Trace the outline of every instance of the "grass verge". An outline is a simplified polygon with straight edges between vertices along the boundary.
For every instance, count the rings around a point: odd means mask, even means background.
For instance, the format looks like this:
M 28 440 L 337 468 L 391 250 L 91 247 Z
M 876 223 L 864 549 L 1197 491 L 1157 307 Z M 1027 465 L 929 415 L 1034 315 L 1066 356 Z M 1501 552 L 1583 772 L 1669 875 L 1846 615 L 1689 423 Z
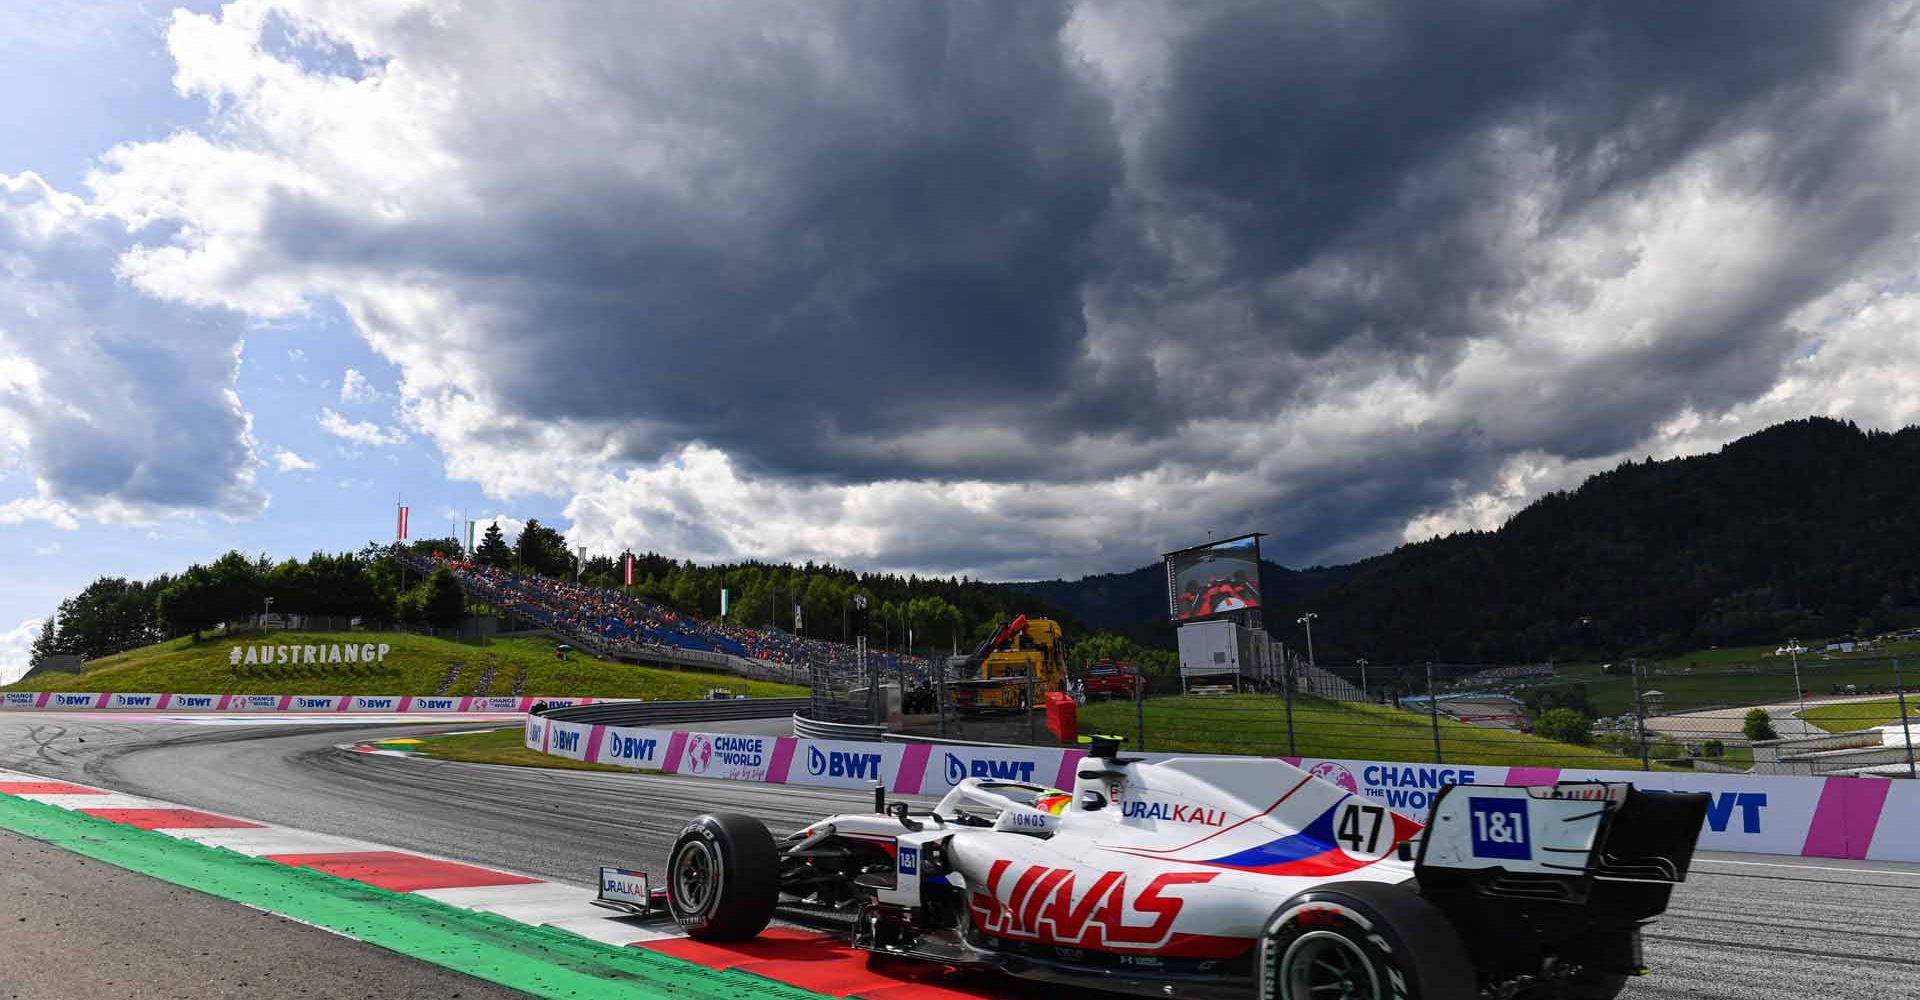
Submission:
M 524 729 L 517 727 L 500 729 L 435 736 L 416 737 L 418 742 L 394 743 L 389 748 L 439 760 L 544 768 L 633 773 L 633 769 L 601 764 L 590 764 L 544 753 L 524 746 Z
M 1157 697 L 1146 702 L 1144 748 L 1148 750 L 1275 755 L 1290 753 L 1284 699 L 1261 695 Z M 1387 707 L 1296 698 L 1293 715 L 1294 745 L 1298 756 L 1432 763 L 1435 749 L 1430 720 L 1425 716 Z M 1515 732 L 1476 727 L 1442 718 L 1440 722 L 1441 757 L 1454 764 L 1632 769 L 1638 762 L 1599 749 L 1555 742 Z M 1131 702 L 1093 702 L 1079 708 L 1082 732 L 1108 732 L 1137 738 L 1135 707 Z
M 1802 719 L 1831 733 L 1848 732 L 1878 726 L 1897 721 L 1900 717 L 1899 702 L 1895 697 L 1882 700 L 1845 703 L 1818 706 L 1807 709 Z M 1909 715 L 1920 711 L 1920 695 L 1907 699 Z
M 714 686 L 755 697 L 805 696 L 805 687 L 599 660 L 576 651 L 560 661 L 553 640 L 525 637 L 497 639 L 482 647 L 405 633 L 317 632 L 206 638 L 199 643 L 180 638 L 89 662 L 84 673 L 41 673 L 0 690 L 118 691 L 123 692 L 423 695 L 435 692 L 455 662 L 463 666 L 450 695 L 475 695 L 481 678 L 493 668 L 487 694 L 511 695 L 516 674 L 526 669 L 526 694 L 580 697 L 635 697 L 653 700 L 698 700 Z M 238 646 L 365 644 L 382 642 L 392 646 L 383 662 L 374 664 L 231 665 L 231 649 Z
M 499 916 L 460 909 L 413 894 L 396 893 L 302 868 L 296 868 L 0 794 L 0 827 L 131 871 L 326 929 L 370 944 L 542 998 L 642 1000 L 676 997 L 688 1000 L 734 1000 L 746 996 L 776 1000 L 815 1000 L 819 995 L 746 973 L 710 969 L 642 949 L 607 946 L 564 931 L 523 924 Z

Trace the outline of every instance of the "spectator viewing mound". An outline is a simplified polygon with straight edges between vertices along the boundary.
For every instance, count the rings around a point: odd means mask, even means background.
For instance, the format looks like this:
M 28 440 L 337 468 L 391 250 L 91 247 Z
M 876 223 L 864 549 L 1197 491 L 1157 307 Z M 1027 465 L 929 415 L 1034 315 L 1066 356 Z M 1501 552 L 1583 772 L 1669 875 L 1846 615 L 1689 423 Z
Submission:
M 507 686 L 497 679 L 489 692 L 476 689 L 484 677 L 511 679 L 525 669 L 524 689 L 531 694 L 582 697 L 624 697 L 654 700 L 699 700 L 716 687 L 755 697 L 803 697 L 805 689 L 791 685 L 691 673 L 606 661 L 576 650 L 560 658 L 555 640 L 537 637 L 496 639 L 483 646 L 403 633 L 250 631 L 231 636 L 213 633 L 196 643 L 188 636 L 86 662 L 84 672 L 33 676 L 0 690 L 117 691 L 208 693 L 443 695 L 505 694 Z M 370 643 L 391 647 L 377 661 L 335 662 L 269 662 L 272 647 L 362 647 Z M 256 651 L 251 664 L 245 654 L 251 646 Z

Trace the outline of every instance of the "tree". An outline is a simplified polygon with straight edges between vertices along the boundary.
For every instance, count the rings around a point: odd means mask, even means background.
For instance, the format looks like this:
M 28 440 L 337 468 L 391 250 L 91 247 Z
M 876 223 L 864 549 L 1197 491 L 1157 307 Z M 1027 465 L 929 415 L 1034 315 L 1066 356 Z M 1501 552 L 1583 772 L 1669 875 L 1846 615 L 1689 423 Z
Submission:
M 513 551 L 505 542 L 503 533 L 497 521 L 489 524 L 476 548 L 474 561 L 481 565 L 504 570 L 511 568 L 513 561 Z
M 43 621 L 39 636 L 34 641 L 30 650 L 30 662 L 36 664 L 54 655 L 59 655 L 56 621 L 52 615 Z
M 1744 718 L 1743 729 L 1745 737 L 1750 741 L 1774 740 L 1779 738 L 1774 728 L 1769 715 L 1764 709 L 1754 708 L 1749 711 Z
M 517 560 L 521 571 L 557 578 L 571 578 L 574 573 L 575 556 L 568 549 L 566 539 L 560 532 L 541 524 L 536 518 L 528 521 L 517 542 Z
M 439 556 L 452 559 L 460 559 L 463 555 L 464 547 L 458 538 L 450 536 L 436 538 L 425 538 L 412 541 L 407 546 L 410 551 L 416 554 L 426 556 Z
M 1592 742 L 1591 719 L 1577 711 L 1566 707 L 1554 707 L 1540 716 L 1534 727 L 1534 735 L 1550 740 L 1577 745 L 1588 745 Z
M 201 632 L 213 627 L 218 619 L 214 610 L 212 574 L 208 568 L 197 563 L 192 565 L 161 592 L 157 606 L 158 615 L 171 635 L 191 634 L 195 642 L 199 641 Z
M 421 598 L 421 612 L 427 624 L 435 628 L 453 628 L 458 626 L 466 614 L 466 594 L 460 582 L 446 566 L 436 568 L 422 586 L 424 592 Z

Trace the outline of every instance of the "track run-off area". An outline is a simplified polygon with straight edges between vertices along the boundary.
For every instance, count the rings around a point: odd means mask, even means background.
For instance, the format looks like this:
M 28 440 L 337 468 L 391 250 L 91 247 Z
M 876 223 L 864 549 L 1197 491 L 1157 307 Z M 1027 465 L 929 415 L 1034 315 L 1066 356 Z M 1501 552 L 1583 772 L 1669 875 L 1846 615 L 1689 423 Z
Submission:
M 573 885 L 591 885 L 602 863 L 658 871 L 685 821 L 705 811 L 755 814 L 780 834 L 827 814 L 871 807 L 867 794 L 787 785 L 756 785 L 676 776 L 513 768 L 349 752 L 338 746 L 356 740 L 486 727 L 476 722 L 299 725 L 296 719 L 189 725 L 123 716 L 109 719 L 54 713 L 18 713 L 0 717 L 0 768 L 83 783 L 238 817 L 516 871 Z M 1675 890 L 1671 908 L 1646 934 L 1646 960 L 1653 973 L 1629 986 L 1627 998 L 1920 998 L 1920 865 L 1707 853 L 1697 858 L 1691 878 Z M 779 723 L 739 723 L 757 732 Z

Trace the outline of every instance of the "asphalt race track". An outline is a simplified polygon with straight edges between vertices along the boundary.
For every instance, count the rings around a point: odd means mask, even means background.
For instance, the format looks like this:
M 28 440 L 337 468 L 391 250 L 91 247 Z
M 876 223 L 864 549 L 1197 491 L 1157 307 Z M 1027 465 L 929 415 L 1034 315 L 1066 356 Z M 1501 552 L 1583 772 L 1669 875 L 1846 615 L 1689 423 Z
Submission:
M 589 885 L 600 863 L 659 869 L 674 836 L 692 814 L 720 810 L 757 814 L 779 833 L 827 813 L 869 807 L 869 795 L 799 787 L 750 785 L 681 777 L 517 769 L 348 753 L 335 744 L 410 731 L 446 731 L 450 726 L 187 726 L 65 719 L 49 713 L 0 717 L 0 767 L 80 781 L 226 813 Z M 1920 865 L 1716 854 L 1699 858 L 1690 881 L 1677 889 L 1669 913 L 1648 932 L 1646 959 L 1654 973 L 1631 986 L 1626 996 L 1640 998 L 1920 998 Z

